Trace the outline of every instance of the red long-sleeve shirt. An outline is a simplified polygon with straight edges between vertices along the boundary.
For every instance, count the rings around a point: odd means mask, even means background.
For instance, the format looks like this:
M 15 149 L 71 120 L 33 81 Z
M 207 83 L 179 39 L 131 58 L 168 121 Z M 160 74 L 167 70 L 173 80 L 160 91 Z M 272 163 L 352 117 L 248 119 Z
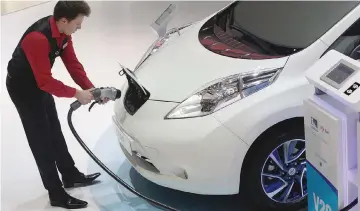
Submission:
M 52 77 L 50 60 L 48 56 L 51 48 L 48 40 L 41 32 L 32 32 L 27 34 L 21 43 L 21 46 L 31 66 L 39 88 L 44 91 L 59 97 L 66 97 L 70 98 L 75 96 L 76 89 L 67 85 L 60 81 Z M 88 78 L 81 63 L 78 60 L 74 51 L 72 40 L 71 36 L 70 36 L 67 43 L 68 43 L 63 52 L 61 58 L 66 68 L 74 81 L 83 89 L 89 89 L 95 87 Z M 60 33 L 53 18 L 50 18 L 50 24 L 52 33 L 52 37 L 56 38 L 59 47 L 61 47 L 62 43 L 66 36 L 66 35 Z

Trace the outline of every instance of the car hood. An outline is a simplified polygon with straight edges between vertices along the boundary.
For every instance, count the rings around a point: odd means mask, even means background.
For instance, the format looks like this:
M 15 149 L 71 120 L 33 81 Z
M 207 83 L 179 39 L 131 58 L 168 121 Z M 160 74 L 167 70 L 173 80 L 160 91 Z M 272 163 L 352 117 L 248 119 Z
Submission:
M 146 60 L 135 72 L 135 74 L 142 86 L 146 88 L 151 94 L 150 99 L 157 100 L 180 102 L 184 100 L 194 92 L 206 84 L 214 80 L 234 74 L 271 68 L 280 68 L 284 66 L 288 57 L 285 57 L 273 59 L 255 60 L 232 58 L 219 55 L 208 50 L 199 42 L 198 34 L 203 22 L 199 22 L 182 30 L 180 34 L 174 33 L 166 43 L 153 55 Z

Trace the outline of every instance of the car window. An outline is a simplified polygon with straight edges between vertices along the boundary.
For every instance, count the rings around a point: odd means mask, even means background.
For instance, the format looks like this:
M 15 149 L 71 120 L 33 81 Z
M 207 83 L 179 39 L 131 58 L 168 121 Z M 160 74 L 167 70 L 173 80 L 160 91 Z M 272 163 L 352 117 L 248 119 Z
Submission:
M 329 48 L 325 51 L 321 57 L 325 55 L 328 51 L 333 50 L 335 50 L 345 55 L 350 56 L 353 51 L 359 46 L 360 46 L 360 17 L 356 22 L 351 25 L 340 37 L 335 40 Z
M 231 24 L 240 28 L 269 43 L 290 48 L 305 48 L 318 39 L 340 20 L 350 11 L 360 3 L 353 1 L 289 1 L 242 1 L 235 4 L 231 12 Z
M 356 22 L 349 27 L 342 36 L 355 36 L 360 35 L 360 17 Z

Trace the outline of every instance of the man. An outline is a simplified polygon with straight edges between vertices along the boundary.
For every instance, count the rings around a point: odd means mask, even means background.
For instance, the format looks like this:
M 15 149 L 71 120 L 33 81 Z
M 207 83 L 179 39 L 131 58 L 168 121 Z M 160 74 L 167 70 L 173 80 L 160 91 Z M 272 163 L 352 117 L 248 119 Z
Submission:
M 99 177 L 100 173 L 85 175 L 76 168 L 73 160 L 68 151 L 58 118 L 53 96 L 67 98 L 75 98 L 83 104 L 89 104 L 93 99 L 91 91 L 95 87 L 88 78 L 82 66 L 79 62 L 74 52 L 71 34 L 81 27 L 84 17 L 90 16 L 90 8 L 85 1 L 59 1 L 55 7 L 52 16 L 42 18 L 29 27 L 21 38 L 8 64 L 7 89 L 21 119 L 27 137 L 28 143 L 35 159 L 44 187 L 48 192 L 51 205 L 71 209 L 87 207 L 87 202 L 74 198 L 67 194 L 62 185 L 66 188 L 72 187 L 76 184 L 89 184 Z M 66 85 L 52 77 L 51 70 L 55 59 L 60 56 L 72 78 L 83 89 L 81 90 Z M 61 183 L 57 170 L 61 173 L 62 179 Z

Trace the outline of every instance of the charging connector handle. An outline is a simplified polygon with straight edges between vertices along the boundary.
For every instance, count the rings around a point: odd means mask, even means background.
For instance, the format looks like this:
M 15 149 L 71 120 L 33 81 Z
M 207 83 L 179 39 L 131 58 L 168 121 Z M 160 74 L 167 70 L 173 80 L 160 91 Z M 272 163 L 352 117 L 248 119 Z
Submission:
M 99 87 L 101 88 L 96 88 L 91 91 L 92 94 L 95 102 L 91 105 L 91 108 L 94 104 L 95 103 L 100 103 L 104 101 L 106 99 L 110 99 L 108 100 L 114 101 L 119 98 L 121 97 L 121 91 L 113 87 Z M 81 103 L 77 100 L 71 104 L 71 108 L 74 110 L 77 110 L 80 106 L 81 108 Z

